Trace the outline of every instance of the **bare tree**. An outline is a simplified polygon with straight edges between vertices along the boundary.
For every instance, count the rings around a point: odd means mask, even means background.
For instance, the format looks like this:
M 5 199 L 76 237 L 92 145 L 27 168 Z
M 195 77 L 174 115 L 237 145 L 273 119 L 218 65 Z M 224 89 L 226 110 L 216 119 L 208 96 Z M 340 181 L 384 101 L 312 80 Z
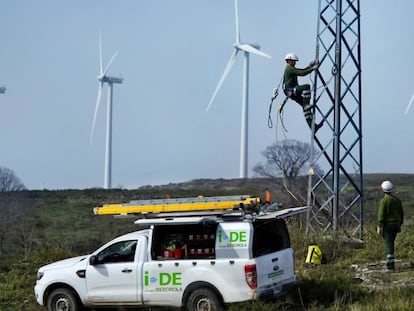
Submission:
M 11 169 L 0 167 L 0 239 L 0 254 L 4 252 L 5 248 L 5 242 L 14 235 L 16 226 L 26 214 L 29 205 L 22 201 L 22 196 L 17 193 L 26 189 L 24 185 Z
M 297 203 L 302 203 L 306 202 L 306 188 L 307 182 L 306 178 L 298 178 L 307 176 L 312 159 L 312 149 L 310 144 L 294 140 L 284 140 L 277 144 L 273 144 L 269 146 L 262 153 L 266 160 L 266 162 L 257 164 L 253 169 L 253 170 L 257 176 L 269 178 L 277 184 L 281 185 Z M 321 173 L 322 171 L 318 165 L 313 164 L 313 170 L 316 172 Z
M 17 191 L 27 190 L 25 186 L 15 174 L 14 171 L 8 168 L 4 167 L 0 167 L 0 192 Z

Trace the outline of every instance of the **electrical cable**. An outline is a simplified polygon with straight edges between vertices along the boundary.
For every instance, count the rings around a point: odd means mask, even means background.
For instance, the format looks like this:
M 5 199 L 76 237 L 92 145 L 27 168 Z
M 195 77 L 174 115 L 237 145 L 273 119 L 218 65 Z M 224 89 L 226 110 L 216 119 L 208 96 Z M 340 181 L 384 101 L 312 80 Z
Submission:
M 288 142 L 287 134 L 287 130 L 283 124 L 283 120 L 282 109 L 280 109 L 278 115 L 276 119 L 275 138 L 275 140 L 276 148 L 279 144 L 277 133 L 277 130 L 279 122 L 279 119 L 282 125 L 282 132 L 286 142 Z M 282 180 L 284 189 L 285 189 L 290 196 L 298 202 L 300 202 L 296 196 L 294 194 L 289 188 L 287 184 L 287 179 L 284 170 L 280 170 L 282 171 Z M 283 106 L 287 101 L 288 97 L 286 97 L 285 101 L 284 99 Z M 288 148 L 291 149 L 290 147 L 288 144 Z

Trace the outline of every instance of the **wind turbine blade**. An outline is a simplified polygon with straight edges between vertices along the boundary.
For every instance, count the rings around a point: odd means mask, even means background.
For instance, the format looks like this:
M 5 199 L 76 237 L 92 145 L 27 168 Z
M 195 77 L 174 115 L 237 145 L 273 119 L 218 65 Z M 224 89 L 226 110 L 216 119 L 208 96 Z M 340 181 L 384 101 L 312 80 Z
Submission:
M 271 58 L 271 56 L 263 52 L 249 44 L 240 44 L 236 46 L 238 47 L 237 48 L 246 52 L 255 54 L 261 56 L 269 58 Z
M 236 34 L 236 44 L 239 44 L 240 42 L 240 33 L 239 26 L 238 13 L 238 9 L 237 0 L 235 0 L 235 18 Z
M 90 148 L 92 143 L 94 132 L 97 116 L 99 109 L 101 99 L 103 84 L 103 82 L 101 81 L 98 86 L 97 100 L 96 103 L 94 115 L 92 125 L 90 136 L 90 140 L 89 147 Z
M 206 109 L 206 112 L 208 112 L 217 94 L 229 72 L 230 72 L 235 62 L 238 50 L 236 48 L 231 55 L 231 56 L 228 63 L 227 64 L 224 71 L 214 92 Z
M 99 41 L 99 58 L 100 70 L 99 74 L 102 75 L 103 75 L 103 64 L 102 47 L 102 31 L 100 32 Z
M 408 105 L 407 106 L 405 111 L 405 115 L 407 115 L 414 100 L 414 92 L 410 100 Z
M 113 61 L 116 57 L 118 53 L 118 51 L 114 53 L 111 58 L 105 69 L 103 74 L 106 75 L 107 71 L 109 70 L 110 66 L 111 65 Z

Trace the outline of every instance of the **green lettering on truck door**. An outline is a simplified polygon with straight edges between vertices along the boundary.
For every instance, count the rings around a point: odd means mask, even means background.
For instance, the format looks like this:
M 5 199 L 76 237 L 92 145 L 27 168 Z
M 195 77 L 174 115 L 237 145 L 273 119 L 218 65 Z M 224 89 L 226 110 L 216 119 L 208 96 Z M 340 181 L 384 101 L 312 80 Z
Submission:
M 165 286 L 170 284 L 171 280 L 171 275 L 168 273 L 160 273 L 159 276 L 159 285 L 161 286 Z
M 174 273 L 160 273 L 159 276 L 159 285 L 162 286 L 167 286 L 171 285 L 176 286 L 182 285 L 181 278 L 181 272 L 176 272 Z

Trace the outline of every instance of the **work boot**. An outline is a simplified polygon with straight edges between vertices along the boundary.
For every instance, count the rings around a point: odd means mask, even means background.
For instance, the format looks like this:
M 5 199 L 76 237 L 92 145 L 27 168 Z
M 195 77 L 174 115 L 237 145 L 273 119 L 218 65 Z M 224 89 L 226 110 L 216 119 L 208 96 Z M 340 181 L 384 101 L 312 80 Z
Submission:
M 388 270 L 393 271 L 395 268 L 395 263 L 394 256 L 393 254 L 389 254 L 387 255 L 386 266 L 386 270 Z
M 316 135 L 316 132 L 323 126 L 323 122 L 322 120 L 319 124 L 315 124 L 315 128 L 314 132 Z

